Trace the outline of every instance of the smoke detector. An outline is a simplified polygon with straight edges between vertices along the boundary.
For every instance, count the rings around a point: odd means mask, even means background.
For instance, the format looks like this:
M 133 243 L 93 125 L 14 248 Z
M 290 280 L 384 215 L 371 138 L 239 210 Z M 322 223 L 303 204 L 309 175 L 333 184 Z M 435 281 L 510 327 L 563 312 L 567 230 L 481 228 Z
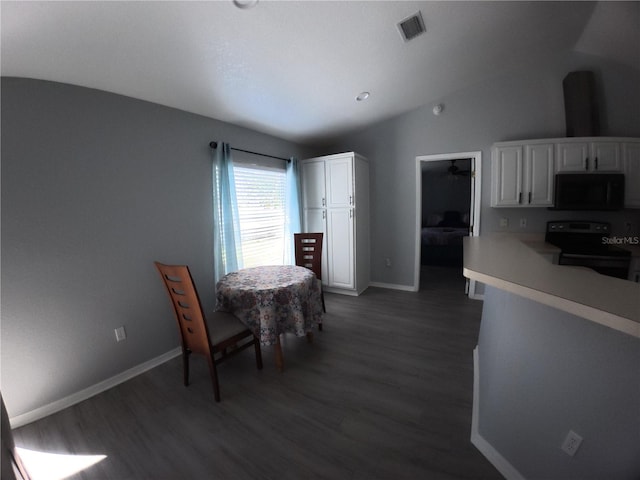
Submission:
M 404 41 L 407 42 L 426 32 L 426 28 L 420 10 L 418 12 L 408 17 L 397 24 L 397 27 Z

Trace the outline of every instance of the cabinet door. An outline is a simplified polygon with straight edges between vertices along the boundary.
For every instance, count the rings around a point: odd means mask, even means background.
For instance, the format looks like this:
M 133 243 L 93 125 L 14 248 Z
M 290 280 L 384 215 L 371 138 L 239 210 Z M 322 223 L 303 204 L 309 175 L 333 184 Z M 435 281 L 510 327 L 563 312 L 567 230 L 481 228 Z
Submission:
M 327 245 L 328 241 L 327 234 L 327 227 L 326 229 L 327 222 L 326 215 L 327 211 L 324 209 L 305 209 L 304 212 L 304 227 L 303 225 L 304 232 L 313 233 L 323 233 L 322 258 L 322 284 L 324 285 L 328 284 L 328 269 L 327 265 L 328 251 Z
M 505 147 L 496 147 L 493 153 L 492 196 L 492 206 L 518 206 L 521 201 L 523 169 L 523 151 L 522 146 L 509 146 Z
M 554 172 L 554 144 L 537 144 L 535 145 L 527 145 L 525 152 L 525 183 L 523 203 L 528 205 L 541 206 L 549 206 L 553 205 Z
M 595 142 L 591 144 L 591 158 L 593 158 L 593 165 L 589 168 L 595 171 L 621 171 L 620 148 L 620 144 L 617 142 Z
M 325 175 L 325 161 L 309 161 L 302 163 L 301 170 L 303 197 L 303 208 L 324 208 L 326 204 Z
M 574 143 L 561 143 L 557 144 L 557 153 L 556 172 L 586 172 L 588 168 L 589 144 L 585 142 L 576 142 Z
M 354 205 L 353 186 L 353 161 L 352 157 L 346 157 L 326 161 L 326 174 L 327 208 L 349 208 Z
M 640 143 L 624 143 L 622 146 L 622 152 L 625 180 L 625 207 L 630 208 L 640 208 Z
M 328 234 L 327 238 L 328 258 L 328 284 L 330 287 L 355 289 L 354 245 L 354 226 L 353 209 L 347 208 L 342 209 L 333 209 L 327 210 L 327 228 Z

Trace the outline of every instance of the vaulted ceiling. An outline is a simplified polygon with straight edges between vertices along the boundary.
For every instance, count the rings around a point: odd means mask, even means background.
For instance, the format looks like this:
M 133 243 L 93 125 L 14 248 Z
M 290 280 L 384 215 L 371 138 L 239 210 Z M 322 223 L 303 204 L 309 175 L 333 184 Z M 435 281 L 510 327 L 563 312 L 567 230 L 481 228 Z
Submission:
M 196 2 L 23 2 L 1 1 L 1 75 L 45 79 L 105 90 L 216 118 L 301 143 L 319 144 L 339 135 L 422 106 L 437 103 L 442 97 L 498 74 L 526 60 L 572 50 L 606 56 L 640 70 L 640 2 L 539 2 L 279 1 L 260 0 L 253 8 L 237 8 L 232 0 Z M 419 10 L 427 32 L 406 43 L 402 38 L 396 24 Z M 354 98 L 361 92 L 371 92 L 367 100 L 358 102 Z

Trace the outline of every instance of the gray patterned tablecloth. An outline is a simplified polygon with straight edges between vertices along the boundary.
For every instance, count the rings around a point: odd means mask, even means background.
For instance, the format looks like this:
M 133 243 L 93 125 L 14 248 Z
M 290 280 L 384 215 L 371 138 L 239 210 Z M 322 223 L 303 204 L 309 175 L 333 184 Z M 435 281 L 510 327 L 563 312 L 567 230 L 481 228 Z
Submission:
M 279 334 L 286 332 L 293 333 L 297 336 L 303 336 L 322 322 L 321 284 L 312 271 L 303 267 L 287 265 L 285 266 L 265 266 L 243 269 L 226 275 L 216 284 L 217 309 L 231 312 L 250 328 L 259 339 L 262 345 L 271 345 L 275 344 Z

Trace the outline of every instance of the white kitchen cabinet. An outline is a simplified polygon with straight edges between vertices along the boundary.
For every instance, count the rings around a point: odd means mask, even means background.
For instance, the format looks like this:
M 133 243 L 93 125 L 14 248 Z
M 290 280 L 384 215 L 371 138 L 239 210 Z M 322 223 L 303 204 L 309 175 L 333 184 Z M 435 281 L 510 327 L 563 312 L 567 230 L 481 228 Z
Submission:
M 554 144 L 548 143 L 520 144 L 507 143 L 494 145 L 492 152 L 492 194 L 491 207 L 545 207 L 553 205 L 554 165 Z
M 301 170 L 303 197 L 304 223 L 303 227 L 306 232 L 324 232 L 322 279 L 325 291 L 358 295 L 369 286 L 369 174 L 368 163 L 365 158 L 353 152 L 344 153 L 308 159 L 301 161 Z
M 492 172 L 491 207 L 552 207 L 556 173 L 625 173 L 625 208 L 640 208 L 640 139 L 615 137 L 566 137 L 564 138 L 538 139 L 495 143 L 492 148 Z
M 620 143 L 616 141 L 586 141 L 568 141 L 557 143 L 557 155 L 556 172 L 594 173 L 597 172 L 620 172 L 622 169 L 620 149 Z
M 640 142 L 624 142 L 622 146 L 623 171 L 625 175 L 625 208 L 640 208 Z

